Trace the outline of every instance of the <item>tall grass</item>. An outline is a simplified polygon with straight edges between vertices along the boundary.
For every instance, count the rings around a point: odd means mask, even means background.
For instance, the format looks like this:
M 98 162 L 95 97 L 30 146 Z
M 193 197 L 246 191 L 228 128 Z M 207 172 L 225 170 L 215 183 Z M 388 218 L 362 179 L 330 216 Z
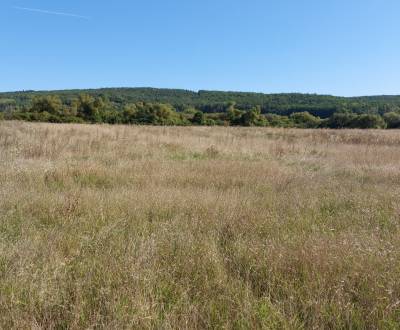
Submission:
M 0 329 L 169 328 L 362 329 L 399 328 L 400 318 L 400 131 L 357 131 L 293 130 L 258 128 L 187 127 L 147 127 L 34 124 L 2 121 L 0 128 Z

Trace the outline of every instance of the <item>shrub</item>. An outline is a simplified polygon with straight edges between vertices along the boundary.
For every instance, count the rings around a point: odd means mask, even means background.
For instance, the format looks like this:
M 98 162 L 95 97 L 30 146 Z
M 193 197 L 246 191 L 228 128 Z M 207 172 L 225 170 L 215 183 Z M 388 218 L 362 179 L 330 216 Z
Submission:
M 282 116 L 275 114 L 266 114 L 265 116 L 270 126 L 277 127 L 289 127 L 293 125 L 292 121 L 286 116 Z
M 293 121 L 295 127 L 304 128 L 318 128 L 321 123 L 321 119 L 312 115 L 308 112 L 297 112 L 299 113 L 294 113 L 290 115 L 290 120 Z
M 32 112 L 39 113 L 46 113 L 59 116 L 62 115 L 63 111 L 63 104 L 59 97 L 57 96 L 53 96 L 49 95 L 51 96 L 38 97 L 34 98 L 32 104 L 30 111 Z M 43 116 L 46 117 L 46 115 Z
M 141 124 L 164 125 L 179 125 L 183 124 L 182 119 L 171 105 L 167 104 L 147 104 L 143 103 L 141 104 L 137 104 L 136 107 L 137 109 L 134 115 L 136 122 Z
M 193 124 L 200 125 L 204 125 L 206 122 L 204 113 L 200 111 L 197 111 L 194 115 L 191 121 Z
M 352 122 L 352 127 L 365 129 L 369 128 L 373 129 L 386 128 L 386 124 L 384 120 L 383 120 L 381 116 L 372 114 L 361 114 L 363 115 L 356 116 Z
M 383 115 L 383 118 L 387 125 L 387 128 L 400 128 L 400 114 L 395 112 L 388 112 Z
M 93 122 L 101 122 L 101 113 L 104 107 L 104 103 L 102 99 L 96 99 L 89 95 L 85 94 L 81 94 L 76 102 L 77 113 L 78 117 L 82 118 L 86 121 Z
M 352 127 L 352 124 L 354 120 L 357 115 L 350 113 L 334 113 L 328 120 L 326 124 L 328 128 L 341 128 Z
M 252 109 L 247 111 L 242 115 L 240 120 L 240 124 L 244 126 L 265 126 L 267 125 L 267 121 L 264 115 L 261 114 L 261 109 L 260 107 L 256 107 Z

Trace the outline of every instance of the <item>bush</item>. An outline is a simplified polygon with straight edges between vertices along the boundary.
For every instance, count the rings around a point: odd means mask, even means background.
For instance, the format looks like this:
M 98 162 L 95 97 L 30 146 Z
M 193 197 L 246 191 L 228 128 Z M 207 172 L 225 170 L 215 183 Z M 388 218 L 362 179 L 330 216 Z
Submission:
M 53 96 L 49 95 L 51 96 L 38 97 L 34 98 L 33 101 L 30 111 L 36 113 L 47 113 L 52 115 L 59 116 L 63 114 L 63 109 L 64 107 L 62 102 L 58 96 Z M 46 115 L 43 116 L 46 117 Z
M 179 115 L 171 105 L 167 104 L 146 104 L 142 103 L 136 105 L 136 111 L 133 115 L 133 117 L 137 123 L 141 124 L 164 125 L 180 125 L 184 124 L 183 118 L 179 116 Z
M 346 128 L 352 127 L 352 124 L 354 120 L 357 115 L 350 113 L 335 113 L 328 119 L 327 124 L 326 122 L 327 127 L 336 129 L 337 128 Z
M 234 105 L 231 105 L 228 109 L 226 113 L 226 118 L 230 125 L 241 125 L 242 117 L 242 116 L 244 113 L 244 112 L 240 110 L 235 108 Z
M 102 121 L 109 124 L 119 124 L 123 123 L 122 113 L 116 111 L 111 110 L 104 112 L 102 115 Z
M 352 122 L 352 127 L 354 128 L 369 129 L 367 128 L 373 129 L 386 128 L 386 124 L 382 117 L 378 115 L 370 114 L 361 114 L 363 115 L 356 116 Z
M 326 123 L 328 127 L 333 128 L 352 128 L 371 129 L 386 128 L 386 123 L 381 116 L 373 114 L 363 114 L 359 115 L 351 113 L 336 113 L 331 117 L 330 117 Z
M 205 116 L 203 112 L 199 111 L 197 111 L 194 115 L 191 121 L 194 124 L 198 125 L 202 125 L 206 124 Z
M 275 114 L 266 114 L 265 117 L 270 126 L 277 127 L 289 127 L 293 125 L 292 121 L 286 116 L 282 116 Z
M 318 128 L 321 123 L 321 119 L 312 115 L 308 112 L 297 112 L 299 113 L 294 113 L 290 115 L 290 119 L 293 123 L 295 127 L 302 128 Z
M 76 102 L 76 108 L 78 117 L 79 117 L 87 121 L 95 123 L 100 122 L 102 118 L 101 113 L 104 108 L 104 102 L 100 99 L 96 99 L 89 95 L 85 94 L 81 94 Z
M 267 125 L 267 121 L 264 115 L 261 114 L 261 109 L 260 107 L 256 107 L 252 109 L 245 112 L 241 117 L 240 123 L 244 126 L 265 126 Z
M 388 112 L 383 115 L 383 118 L 387 125 L 387 128 L 393 129 L 394 128 L 400 128 L 400 114 L 395 112 Z

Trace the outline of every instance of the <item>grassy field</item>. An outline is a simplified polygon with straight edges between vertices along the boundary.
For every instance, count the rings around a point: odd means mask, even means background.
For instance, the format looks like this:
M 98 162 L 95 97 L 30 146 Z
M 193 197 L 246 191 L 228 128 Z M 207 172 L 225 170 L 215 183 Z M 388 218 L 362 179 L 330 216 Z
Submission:
M 400 321 L 400 131 L 316 130 L 291 130 L 263 128 L 155 127 L 34 124 L 15 122 L 0 122 L 0 329 L 84 329 L 88 328 L 123 329 L 231 328 L 300 329 L 398 329 Z

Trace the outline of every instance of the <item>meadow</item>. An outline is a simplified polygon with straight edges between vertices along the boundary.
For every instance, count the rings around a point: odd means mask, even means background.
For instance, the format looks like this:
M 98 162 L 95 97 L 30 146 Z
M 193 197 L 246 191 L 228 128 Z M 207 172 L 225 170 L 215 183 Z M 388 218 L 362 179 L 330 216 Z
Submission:
M 400 130 L 311 130 L 256 127 L 171 127 L 29 123 L 5 121 L 0 123 L 0 328 L 7 329 L 356 329 L 398 329 L 400 324 Z

